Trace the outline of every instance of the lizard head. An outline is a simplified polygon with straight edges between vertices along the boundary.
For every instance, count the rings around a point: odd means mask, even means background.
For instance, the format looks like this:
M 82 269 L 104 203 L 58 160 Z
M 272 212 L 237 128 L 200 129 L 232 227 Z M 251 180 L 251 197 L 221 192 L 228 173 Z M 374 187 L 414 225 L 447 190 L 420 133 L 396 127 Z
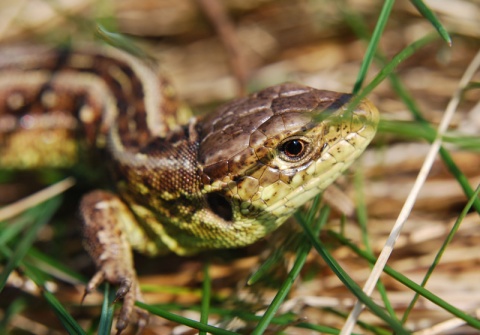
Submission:
M 363 100 L 350 112 L 346 106 L 352 95 L 314 89 L 296 84 L 284 84 L 266 89 L 246 98 L 237 100 L 225 105 L 199 123 L 200 146 L 198 160 L 202 169 L 202 191 L 211 211 L 221 218 L 223 222 L 239 229 L 247 227 L 251 238 L 255 240 L 275 229 L 291 215 L 296 209 L 321 192 L 339 176 L 363 151 L 374 135 L 378 121 L 378 111 L 369 101 Z

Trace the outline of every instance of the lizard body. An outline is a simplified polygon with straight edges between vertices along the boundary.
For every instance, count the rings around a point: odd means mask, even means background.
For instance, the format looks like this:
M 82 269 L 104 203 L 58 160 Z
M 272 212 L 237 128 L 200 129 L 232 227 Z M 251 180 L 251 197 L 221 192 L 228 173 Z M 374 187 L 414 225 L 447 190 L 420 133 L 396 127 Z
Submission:
M 369 101 L 364 100 L 349 114 L 345 108 L 352 95 L 321 90 L 290 83 L 274 86 L 240 99 L 227 103 L 204 118 L 193 117 L 185 122 L 170 85 L 158 75 L 154 64 L 104 46 L 75 49 L 26 48 L 2 53 L 0 57 L 0 167 L 13 168 L 64 167 L 76 163 L 79 145 L 101 152 L 112 172 L 116 193 L 97 190 L 85 195 L 80 205 L 86 247 L 98 267 L 98 271 L 87 286 L 86 293 L 90 292 L 105 280 L 120 285 L 117 295 L 125 300 L 117 325 L 119 332 L 126 327 L 135 299 L 141 299 L 132 258 L 131 248 L 153 256 L 170 252 L 185 255 L 208 249 L 231 248 L 249 245 L 276 229 L 300 206 L 322 191 L 360 155 L 375 134 L 378 112 Z M 141 320 L 147 317 L 140 312 Z

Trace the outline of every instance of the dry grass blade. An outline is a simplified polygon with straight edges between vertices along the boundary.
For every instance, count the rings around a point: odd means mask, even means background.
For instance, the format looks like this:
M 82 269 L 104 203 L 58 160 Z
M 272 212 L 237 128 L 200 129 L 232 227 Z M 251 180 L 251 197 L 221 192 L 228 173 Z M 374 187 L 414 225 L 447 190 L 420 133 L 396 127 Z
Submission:
M 465 324 L 465 321 L 461 319 L 457 318 L 452 318 L 452 319 L 442 322 L 430 328 L 419 331 L 412 333 L 415 335 L 428 335 L 443 334 L 455 329 Z
M 22 199 L 16 202 L 5 207 L 0 209 L 0 221 L 3 221 L 13 217 L 36 205 L 37 205 L 62 193 L 73 186 L 75 184 L 75 180 L 73 177 L 69 177 L 61 181 L 43 189 L 40 191 Z
M 242 96 L 246 94 L 247 81 L 248 77 L 248 69 L 247 64 L 242 52 L 242 46 L 237 36 L 233 23 L 221 1 L 215 0 L 198 0 L 198 4 L 211 23 L 214 27 L 225 48 L 229 55 L 229 60 L 230 66 L 236 78 L 238 87 L 237 90 L 239 96 Z
M 219 17 L 210 20 L 195 0 L 56 1 L 34 0 L 0 1 L 0 42 L 3 48 L 11 44 L 63 45 L 73 42 L 108 42 L 137 56 L 154 60 L 168 77 L 180 98 L 198 114 L 204 114 L 237 95 L 238 81 L 232 68 L 232 37 L 237 39 L 248 70 L 248 90 L 252 91 L 287 81 L 339 92 L 352 92 L 366 51 L 366 45 L 382 10 L 383 2 L 371 0 L 335 1 L 314 0 L 306 1 L 270 0 L 220 1 L 235 32 L 227 41 L 213 28 L 221 22 Z M 401 50 L 427 35 L 435 36 L 435 41 L 424 44 L 382 78 L 367 95 L 383 115 L 377 136 L 359 161 L 322 196 L 322 203 L 332 199 L 330 215 L 318 239 L 327 252 L 345 271 L 362 294 L 362 287 L 385 243 L 437 134 L 436 130 L 465 70 L 477 51 L 480 39 L 480 13 L 472 0 L 423 1 L 452 36 L 453 44 L 450 48 L 440 39 L 429 21 L 412 5 L 412 1 L 395 2 L 377 48 L 383 55 L 369 65 L 362 82 L 370 83 Z M 449 128 L 434 165 L 416 200 L 381 278 L 385 293 L 375 289 L 369 299 L 383 312 L 414 334 L 477 334 L 480 328 L 478 265 L 480 250 L 480 198 L 461 220 L 460 212 L 472 198 L 466 188 L 480 184 L 480 71 L 466 89 Z M 44 204 L 0 224 L 0 243 L 7 254 L 20 249 L 12 263 L 16 268 L 30 265 L 31 271 L 13 270 L 5 287 L 0 293 L 0 334 L 63 334 L 75 322 L 90 333 L 97 332 L 102 299 L 100 293 L 92 295 L 88 303 L 80 306 L 84 282 L 93 272 L 93 263 L 82 247 L 80 229 L 76 215 L 79 199 L 94 188 L 108 188 L 112 186 L 102 172 L 106 162 L 96 157 L 86 157 L 86 161 L 68 171 L 13 171 L 0 169 L 0 194 L 1 212 L 14 209 L 10 204 L 68 175 L 76 176 L 76 187 L 63 195 L 61 209 L 26 242 L 32 223 L 44 215 Z M 251 334 L 277 294 L 295 263 L 299 228 L 293 224 L 291 229 L 279 230 L 267 240 L 247 248 L 191 257 L 164 256 L 152 259 L 136 255 L 136 268 L 145 297 L 144 307 L 153 312 L 144 334 L 191 334 L 200 330 L 214 334 Z M 312 252 L 286 298 L 268 324 L 264 334 L 338 334 L 356 301 L 350 290 L 331 270 L 319 254 Z M 357 334 L 391 334 L 395 329 L 366 307 L 354 327 Z M 54 306 L 52 299 L 29 289 L 35 274 L 46 274 L 46 282 L 60 304 Z M 205 257 L 209 257 L 210 299 L 202 291 L 202 265 Z M 453 237 L 440 261 L 435 261 L 440 247 L 451 233 Z M 419 285 L 429 268 L 435 268 L 425 285 Z M 247 285 L 247 280 L 258 267 L 255 284 Z M 209 300 L 208 314 L 201 307 Z M 4 256 L 1 267 L 12 258 Z M 460 220 L 458 231 L 451 228 Z M 57 318 L 62 309 L 69 313 Z
M 367 295 L 371 295 L 375 287 L 392 252 L 396 241 L 415 203 L 415 201 L 423 185 L 434 162 L 435 158 L 442 143 L 442 137 L 445 133 L 459 103 L 464 90 L 477 70 L 480 66 L 480 50 L 470 64 L 464 74 L 454 94 L 447 107 L 444 115 L 438 129 L 436 139 L 432 144 L 420 171 L 399 215 L 371 273 L 364 286 L 364 291 Z M 351 312 L 341 332 L 342 335 L 346 335 L 351 333 L 361 312 L 364 307 L 362 303 L 357 302 Z

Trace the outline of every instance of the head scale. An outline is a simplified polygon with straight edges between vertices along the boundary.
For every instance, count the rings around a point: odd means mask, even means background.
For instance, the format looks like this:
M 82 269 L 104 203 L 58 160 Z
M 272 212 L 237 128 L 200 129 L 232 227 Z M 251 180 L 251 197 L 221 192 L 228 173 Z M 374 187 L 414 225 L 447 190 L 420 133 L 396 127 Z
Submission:
M 346 104 L 352 95 L 319 90 L 296 84 L 284 84 L 266 89 L 246 98 L 237 100 L 224 106 L 201 122 L 199 126 L 200 144 L 198 159 L 202 167 L 203 191 L 211 210 L 226 221 L 237 226 L 259 224 L 264 235 L 277 227 L 300 206 L 325 189 L 340 173 L 344 171 L 365 148 L 374 135 L 378 118 L 377 109 L 365 99 L 351 112 L 346 113 Z

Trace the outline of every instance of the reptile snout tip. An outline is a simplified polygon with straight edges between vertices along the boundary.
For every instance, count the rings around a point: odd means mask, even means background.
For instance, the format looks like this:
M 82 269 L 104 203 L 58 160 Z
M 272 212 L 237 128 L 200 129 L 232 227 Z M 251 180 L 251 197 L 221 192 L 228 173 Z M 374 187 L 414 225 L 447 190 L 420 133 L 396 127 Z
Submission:
M 365 121 L 365 123 L 370 123 L 376 126 L 378 122 L 379 118 L 379 114 L 378 110 L 374 104 L 369 100 L 367 99 L 363 99 L 353 112 L 356 116 Z

